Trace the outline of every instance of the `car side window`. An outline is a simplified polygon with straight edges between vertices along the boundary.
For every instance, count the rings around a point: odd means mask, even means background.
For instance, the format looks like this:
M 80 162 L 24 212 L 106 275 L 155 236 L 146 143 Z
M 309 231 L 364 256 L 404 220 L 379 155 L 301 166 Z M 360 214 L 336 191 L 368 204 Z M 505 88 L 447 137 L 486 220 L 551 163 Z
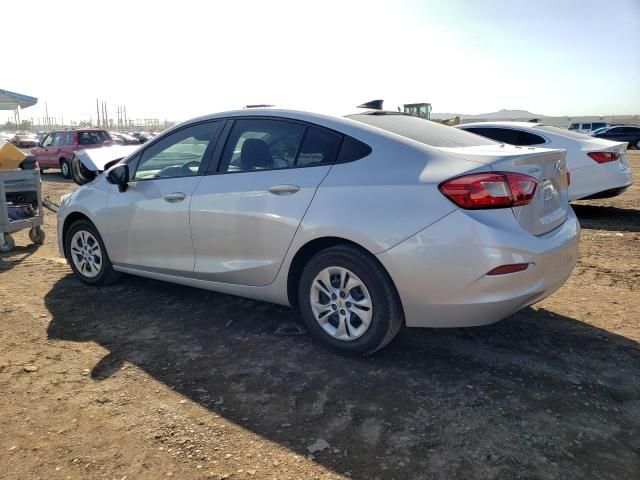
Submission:
M 323 164 L 332 164 L 335 160 L 342 140 L 342 136 L 338 134 L 322 128 L 312 126 L 308 128 L 306 133 L 297 159 L 295 163 L 296 167 Z
M 249 171 L 286 168 L 293 167 L 305 126 L 300 124 L 282 120 L 266 119 L 238 119 L 234 123 L 223 152 L 219 172 L 228 172 Z
M 197 175 L 201 170 L 201 165 L 211 141 L 215 141 L 224 122 L 217 121 L 193 125 L 171 133 L 148 147 L 141 154 L 133 180 L 146 180 L 162 178 L 171 178 Z
M 73 145 L 74 143 L 74 133 L 72 132 L 67 132 L 66 134 L 66 138 L 64 142 L 65 145 Z
M 590 130 L 591 128 L 591 124 L 589 123 L 587 124 L 582 124 L 582 129 L 586 130 Z
M 54 136 L 52 145 L 55 146 L 59 146 L 61 143 L 63 135 L 65 135 L 65 134 L 61 132 L 57 132 Z
M 51 133 L 47 135 L 43 141 L 42 144 L 43 147 L 47 147 L 51 146 L 53 139 L 53 134 Z
M 579 125 L 577 124 L 571 124 L 568 128 L 568 130 L 578 130 Z

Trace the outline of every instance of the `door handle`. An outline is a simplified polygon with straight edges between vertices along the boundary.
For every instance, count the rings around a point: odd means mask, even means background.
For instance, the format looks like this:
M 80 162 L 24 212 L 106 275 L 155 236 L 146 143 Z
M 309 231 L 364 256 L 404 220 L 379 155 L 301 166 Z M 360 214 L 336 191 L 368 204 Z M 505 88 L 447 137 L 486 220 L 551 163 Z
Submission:
M 175 192 L 164 196 L 164 200 L 170 203 L 177 203 L 184 200 L 186 198 L 186 194 L 181 192 Z
M 271 187 L 268 189 L 270 193 L 282 196 L 291 195 L 299 191 L 300 187 L 296 185 L 286 184 L 282 185 L 279 185 Z

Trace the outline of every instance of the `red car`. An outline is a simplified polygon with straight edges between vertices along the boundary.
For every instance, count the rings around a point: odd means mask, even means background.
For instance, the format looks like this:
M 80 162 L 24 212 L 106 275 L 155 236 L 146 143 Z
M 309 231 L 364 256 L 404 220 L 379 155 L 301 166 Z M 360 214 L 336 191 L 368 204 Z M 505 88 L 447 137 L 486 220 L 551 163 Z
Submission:
M 100 147 L 113 144 L 113 140 L 107 131 L 102 129 L 78 129 L 76 130 L 66 130 L 50 132 L 42 141 L 39 146 L 33 149 L 32 153 L 36 158 L 40 168 L 41 172 L 50 168 L 59 168 L 65 178 L 71 178 L 71 160 L 75 151 Z

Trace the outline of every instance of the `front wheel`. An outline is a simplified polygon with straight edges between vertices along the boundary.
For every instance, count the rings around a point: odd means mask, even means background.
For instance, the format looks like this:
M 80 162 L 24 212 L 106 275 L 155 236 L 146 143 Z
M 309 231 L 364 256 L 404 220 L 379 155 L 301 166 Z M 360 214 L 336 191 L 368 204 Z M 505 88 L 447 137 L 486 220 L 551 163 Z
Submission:
M 97 230 L 93 224 L 85 220 L 80 220 L 72 225 L 66 235 L 65 240 L 65 253 L 72 269 L 77 276 L 85 283 L 90 285 L 101 286 L 108 285 L 118 279 L 119 273 L 114 270 L 103 242 Z
M 373 353 L 388 344 L 397 334 L 404 320 L 401 303 L 394 286 L 387 273 L 374 257 L 357 247 L 349 245 L 339 245 L 319 252 L 308 262 L 302 273 L 299 286 L 298 299 L 303 318 L 311 334 L 318 340 L 341 353 L 362 356 Z

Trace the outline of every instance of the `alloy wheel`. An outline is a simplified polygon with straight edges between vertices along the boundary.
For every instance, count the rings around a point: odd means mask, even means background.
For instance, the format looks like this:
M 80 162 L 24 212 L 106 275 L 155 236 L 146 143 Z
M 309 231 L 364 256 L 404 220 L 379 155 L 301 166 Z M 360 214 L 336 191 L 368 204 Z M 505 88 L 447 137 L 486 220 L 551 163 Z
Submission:
M 312 312 L 317 322 L 327 334 L 336 339 L 344 341 L 353 341 L 365 334 L 371 324 L 373 312 L 373 307 L 370 294 L 364 282 L 351 271 L 342 267 L 329 267 L 320 271 L 313 281 L 310 290 L 310 300 Z
M 70 245 L 70 255 L 75 267 L 80 274 L 88 278 L 94 278 L 99 274 L 102 268 L 103 264 L 102 252 L 98 241 L 91 233 L 85 230 L 79 230 L 72 237 Z

